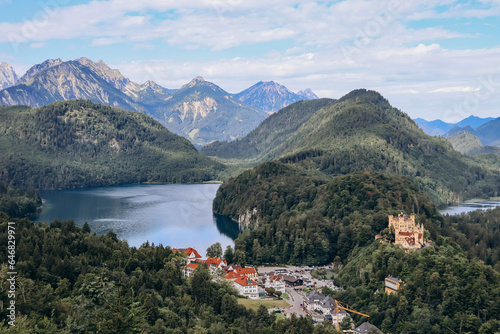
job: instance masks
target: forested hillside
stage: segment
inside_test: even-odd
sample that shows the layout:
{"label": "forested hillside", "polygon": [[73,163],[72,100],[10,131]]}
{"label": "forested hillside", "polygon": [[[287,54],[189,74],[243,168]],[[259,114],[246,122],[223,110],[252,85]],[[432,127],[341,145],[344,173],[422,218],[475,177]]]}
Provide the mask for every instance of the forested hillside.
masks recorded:
{"label": "forested hillside", "polygon": [[206,155],[229,159],[251,159],[259,161],[271,160],[279,156],[279,154],[272,154],[273,150],[280,147],[283,142],[320,109],[335,102],[335,100],[329,99],[319,99],[305,102],[303,101],[297,102],[286,107],[264,120],[259,126],[244,137],[231,142],[221,142],[217,141],[202,148],[201,152]]}
{"label": "forested hillside", "polygon": [[31,187],[24,191],[23,189],[10,186],[4,182],[0,181],[0,212],[3,212],[7,214],[11,217],[23,217],[27,215],[33,214],[36,212],[37,208],[41,206],[42,202],[41,198],[36,190]]}
{"label": "forested hillside", "polygon": [[[499,209],[458,216],[441,216],[432,201],[404,176],[371,172],[359,172],[336,177],[329,181],[304,173],[298,166],[275,162],[269,162],[258,166],[221,186],[214,202],[214,211],[227,215],[254,228],[244,231],[236,240],[234,256],[237,261],[255,264],[264,263],[283,263],[303,265],[337,264],[339,269],[333,283],[345,289],[341,291],[324,290],[353,308],[371,316],[368,320],[386,333],[497,333],[500,329],[500,275],[498,271],[499,238],[498,215]],[[402,247],[373,240],[376,233],[391,237],[387,215],[400,213],[416,214],[416,221],[423,224],[426,230],[425,236],[434,241],[424,249],[406,252]],[[384,294],[384,280],[389,274],[402,279],[406,285],[399,293],[392,295]],[[366,320],[353,316],[357,324]]]}
{"label": "forested hillside", "polygon": [[[284,162],[300,166],[306,170],[316,170],[331,178],[332,177],[358,171],[376,171],[406,175],[432,198],[439,205],[474,197],[497,196],[500,185],[500,165],[483,163],[454,151],[452,145],[443,138],[428,136],[405,114],[394,108],[379,94],[373,91],[355,90],[337,101],[320,107],[320,101],[308,101],[293,105],[279,112],[275,117],[271,117],[249,135],[234,143],[212,145],[203,150],[204,154],[227,158],[244,158],[262,162],[279,158]],[[283,127],[292,131],[280,131]],[[296,111],[298,117],[292,117]],[[306,114],[313,111],[313,115]]]}
{"label": "forested hillside", "polygon": [[[101,236],[91,233],[87,224],[81,230],[71,221],[57,221],[36,225],[25,219],[15,220],[17,288],[16,307],[17,315],[14,328],[6,324],[7,307],[0,308],[0,333],[38,334],[71,333],[275,333],[319,334],[335,332],[332,326],[314,326],[311,318],[295,318],[278,320],[263,307],[257,313],[238,304],[235,290],[230,283],[213,283],[207,270],[202,265],[188,281],[181,276],[181,265],[185,260],[178,252],[174,252],[168,247],[145,244],[138,249],[129,247],[125,241],[118,240],[113,232]],[[7,252],[0,252],[0,299],[7,302]],[[12,220],[0,212],[0,243],[7,246],[7,222]]]}
{"label": "forested hillside", "polygon": [[448,215],[444,216],[444,220],[443,235],[450,237],[453,240],[463,249],[470,259],[481,259],[485,264],[494,266],[495,269],[500,272],[500,208],[486,210],[478,210],[464,214],[456,215]]}
{"label": "forested hillside", "polygon": [[[458,245],[446,238],[439,238],[436,246],[427,247],[423,250],[406,253],[402,248],[388,244],[373,243],[371,246],[357,249],[352,255],[335,282],[346,290],[334,295],[349,305],[370,315],[369,321],[387,334],[410,333],[440,334],[445,333],[469,333],[494,334],[500,332],[500,274],[491,267],[478,260],[468,260],[463,254]],[[389,274],[404,281],[404,288],[396,294],[389,295],[384,292],[384,280]]]}
{"label": "forested hillside", "polygon": [[500,147],[495,146],[483,145],[478,137],[467,131],[462,131],[446,138],[452,143],[454,149],[462,153],[467,155],[474,156],[481,154],[493,154],[500,155]]}
{"label": "forested hillside", "polygon": [[365,246],[371,243],[375,234],[379,233],[387,227],[387,214],[400,212],[415,213],[419,222],[423,223],[431,238],[435,238],[442,223],[442,218],[429,198],[405,177],[396,175],[388,175],[372,172],[360,172],[337,177],[330,181],[303,174],[296,167],[277,162],[269,162],[259,166],[222,185],[219,189],[214,202],[214,212],[227,216],[253,228],[240,235],[235,243],[235,255],[239,260],[254,264],[265,263],[283,263],[309,265],[325,264],[333,261],[337,255],[344,261],[356,246]]}
{"label": "forested hillside", "polygon": [[170,132],[155,120],[141,113],[123,110],[86,101],[65,101],[34,109],[20,106],[0,108],[0,149],[3,153],[0,157],[0,179],[6,182],[25,187],[31,186],[42,189],[87,187],[126,183],[155,182],[200,182],[214,179],[222,166],[199,153],[189,141]]}

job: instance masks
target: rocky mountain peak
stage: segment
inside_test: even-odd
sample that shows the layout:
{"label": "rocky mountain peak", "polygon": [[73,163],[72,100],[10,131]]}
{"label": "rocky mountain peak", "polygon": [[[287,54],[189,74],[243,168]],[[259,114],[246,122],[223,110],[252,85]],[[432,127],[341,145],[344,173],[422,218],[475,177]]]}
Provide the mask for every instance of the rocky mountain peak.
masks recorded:
{"label": "rocky mountain peak", "polygon": [[127,77],[123,76],[119,70],[110,68],[104,61],[100,60],[98,62],[94,62],[86,57],[82,57],[74,61],[82,65],[90,68],[103,79],[110,84],[116,88],[129,96],[137,97],[137,92],[140,88],[140,86],[131,82]]}
{"label": "rocky mountain peak", "polygon": [[142,84],[141,87],[141,91],[150,89],[151,90],[154,92],[163,93],[165,92],[165,89],[161,86],[154,82],[154,81],[149,80]]}
{"label": "rocky mountain peak", "polygon": [[17,75],[12,67],[9,63],[3,62],[0,65],[0,89],[4,89],[13,86],[17,83],[18,79]]}
{"label": "rocky mountain peak", "polygon": [[313,93],[315,97],[307,98],[309,97],[294,93],[282,85],[273,81],[261,81],[251,87],[235,95],[239,99],[244,102],[270,113],[275,112],[291,104],[305,99],[307,100],[317,98]]}
{"label": "rocky mountain peak", "polygon": [[307,89],[299,91],[297,94],[304,97],[304,98],[308,100],[316,99],[320,98],[309,88],[307,88]]}
{"label": "rocky mountain peak", "polygon": [[197,77],[193,79],[187,84],[182,87],[183,88],[190,88],[200,84],[205,84],[209,82],[205,81],[203,77],[199,76],[197,76]]}
{"label": "rocky mountain peak", "polygon": [[59,58],[55,59],[48,59],[41,63],[33,66],[20,78],[18,83],[26,83],[36,75],[36,74],[41,72],[52,67],[62,64],[64,62]]}

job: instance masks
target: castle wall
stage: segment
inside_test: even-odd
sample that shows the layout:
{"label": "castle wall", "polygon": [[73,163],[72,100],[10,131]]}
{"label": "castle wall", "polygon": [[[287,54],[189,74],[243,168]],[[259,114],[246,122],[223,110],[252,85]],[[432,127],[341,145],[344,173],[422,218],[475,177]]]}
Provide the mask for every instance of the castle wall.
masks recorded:
{"label": "castle wall", "polygon": [[424,238],[423,240],[424,230],[423,225],[415,225],[415,216],[411,215],[409,218],[402,213],[394,218],[393,214],[388,216],[389,220],[389,227],[393,227],[395,232],[395,244],[401,245],[405,248],[421,248],[424,244]]}

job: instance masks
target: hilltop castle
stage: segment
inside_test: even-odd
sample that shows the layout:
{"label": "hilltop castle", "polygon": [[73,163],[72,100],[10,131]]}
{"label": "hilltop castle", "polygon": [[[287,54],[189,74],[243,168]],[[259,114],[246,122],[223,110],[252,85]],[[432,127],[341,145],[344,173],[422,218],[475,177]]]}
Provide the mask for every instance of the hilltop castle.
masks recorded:
{"label": "hilltop castle", "polygon": [[411,215],[409,218],[402,213],[394,218],[393,214],[388,216],[389,220],[389,228],[392,227],[394,228],[395,236],[395,240],[394,244],[402,246],[407,249],[418,249],[424,246],[424,228],[422,224],[416,225],[415,222],[415,216]]}

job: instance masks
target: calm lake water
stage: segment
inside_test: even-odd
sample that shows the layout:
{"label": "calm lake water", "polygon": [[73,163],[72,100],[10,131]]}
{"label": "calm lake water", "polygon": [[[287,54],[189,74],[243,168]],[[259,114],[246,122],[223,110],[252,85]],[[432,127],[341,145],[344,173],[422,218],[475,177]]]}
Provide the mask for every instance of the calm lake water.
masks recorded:
{"label": "calm lake water", "polygon": [[37,216],[31,218],[35,221],[45,221],[49,222],[55,219],[66,220],[73,219],[79,227],[88,222],[92,231],[102,235],[112,229],[120,239],[126,239],[130,246],[139,246],[147,241],[156,245],[160,244],[177,248],[195,247],[203,257],[207,248],[215,242],[220,242],[224,251],[227,245],[235,246],[233,241],[239,233],[238,224],[225,217],[212,214],[212,203],[219,185],[215,184],[175,184],[171,185],[133,185],[72,190],[41,191],[41,195],[44,200],[44,205]]}
{"label": "calm lake water", "polygon": [[451,206],[445,209],[440,211],[442,215],[447,214],[454,215],[474,211],[480,209],[484,210],[497,207],[500,206],[500,201],[480,201],[478,202],[472,202],[462,203],[460,204],[455,206]]}

